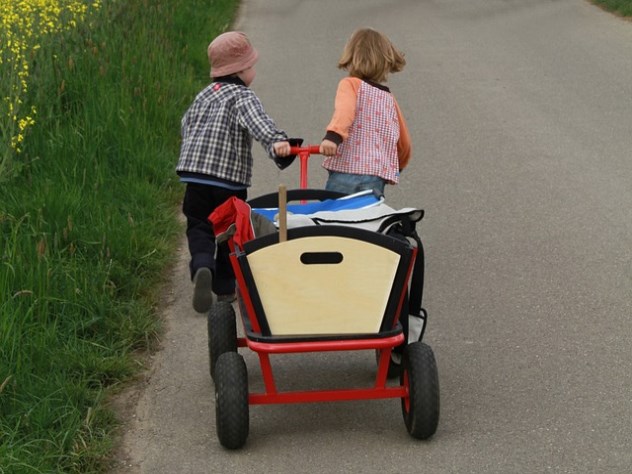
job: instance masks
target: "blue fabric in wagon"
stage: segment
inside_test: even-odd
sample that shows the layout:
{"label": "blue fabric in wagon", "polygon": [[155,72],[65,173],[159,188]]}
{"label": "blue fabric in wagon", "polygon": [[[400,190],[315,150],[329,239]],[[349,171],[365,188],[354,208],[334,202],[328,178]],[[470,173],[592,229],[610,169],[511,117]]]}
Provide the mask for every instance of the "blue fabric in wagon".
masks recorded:
{"label": "blue fabric in wagon", "polygon": [[[423,218],[423,210],[411,208],[394,209],[384,203],[384,199],[375,195],[371,190],[367,190],[340,198],[301,204],[287,204],[287,227],[292,228],[311,225],[341,225],[355,227],[382,233],[387,233],[391,226],[401,221],[402,216],[406,216],[413,222],[417,222]],[[278,208],[253,208],[252,212],[260,215],[273,222],[278,228]]]}

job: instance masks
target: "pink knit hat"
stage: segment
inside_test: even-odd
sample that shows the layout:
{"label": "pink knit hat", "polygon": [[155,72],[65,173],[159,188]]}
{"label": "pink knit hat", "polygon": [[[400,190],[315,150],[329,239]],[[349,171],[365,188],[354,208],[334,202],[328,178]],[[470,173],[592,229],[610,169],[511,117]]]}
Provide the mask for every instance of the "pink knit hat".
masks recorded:
{"label": "pink knit hat", "polygon": [[253,66],[256,62],[258,58],[258,53],[252,46],[248,38],[243,32],[235,31],[230,31],[222,34],[215,38],[208,46],[208,56],[211,67],[211,77],[220,77],[230,75],[247,69]]}

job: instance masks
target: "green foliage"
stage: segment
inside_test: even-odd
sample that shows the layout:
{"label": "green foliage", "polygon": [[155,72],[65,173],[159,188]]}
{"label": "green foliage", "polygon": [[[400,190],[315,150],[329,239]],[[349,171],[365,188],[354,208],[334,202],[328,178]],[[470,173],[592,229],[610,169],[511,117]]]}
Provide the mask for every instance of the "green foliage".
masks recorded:
{"label": "green foliage", "polygon": [[37,120],[22,143],[22,152],[0,186],[0,461],[0,473],[73,472],[99,472],[105,469],[115,420],[103,403],[113,388],[130,378],[139,368],[134,351],[152,349],[161,328],[154,308],[182,230],[177,217],[182,189],[174,174],[179,144],[179,129],[182,113],[207,79],[206,47],[211,38],[228,27],[236,11],[236,0],[165,0],[158,2],[131,0],[104,2],[87,23],[47,36],[31,59],[27,103],[37,108]]}
{"label": "green foliage", "polygon": [[614,12],[622,16],[628,17],[632,17],[632,0],[593,0],[596,4],[600,5],[606,9],[610,11]]}

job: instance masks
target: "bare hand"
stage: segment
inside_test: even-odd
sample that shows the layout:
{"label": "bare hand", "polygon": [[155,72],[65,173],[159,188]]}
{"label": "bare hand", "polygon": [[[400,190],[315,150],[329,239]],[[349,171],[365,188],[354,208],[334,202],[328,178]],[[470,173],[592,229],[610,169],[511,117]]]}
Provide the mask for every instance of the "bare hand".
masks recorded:
{"label": "bare hand", "polygon": [[325,139],[326,140],[323,140],[320,146],[320,153],[325,156],[332,156],[336,155],[337,151],[337,145],[333,142],[329,140]]}
{"label": "bare hand", "polygon": [[289,142],[285,141],[280,141],[282,142],[277,142],[273,144],[273,149],[275,154],[280,157],[285,157],[289,155],[290,155],[290,146]]}

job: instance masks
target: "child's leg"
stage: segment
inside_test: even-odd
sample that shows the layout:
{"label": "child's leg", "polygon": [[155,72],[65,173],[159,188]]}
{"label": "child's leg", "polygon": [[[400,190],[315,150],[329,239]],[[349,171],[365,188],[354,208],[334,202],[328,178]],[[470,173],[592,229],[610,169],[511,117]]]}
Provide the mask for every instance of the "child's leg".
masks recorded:
{"label": "child's leg", "polygon": [[215,240],[211,224],[208,221],[207,217],[218,204],[215,201],[213,194],[213,187],[192,183],[188,183],[186,189],[182,209],[187,221],[187,225],[186,232],[191,259],[189,263],[191,280],[199,268],[208,268],[214,271],[215,267],[214,255],[215,251]]}
{"label": "child's leg", "polygon": [[213,290],[216,295],[230,295],[235,293],[235,277],[229,257],[230,253],[230,249],[225,241],[217,245],[216,265],[216,269],[215,273],[216,277],[213,284]]}
{"label": "child's leg", "polygon": [[208,218],[212,211],[230,197],[235,196],[245,200],[247,196],[246,190],[235,191],[214,186],[203,185],[195,183],[187,183],[183,204],[183,212],[187,220],[187,228],[186,232],[191,259],[189,264],[191,279],[195,282],[194,295],[194,308],[199,312],[206,312],[212,303],[212,291],[220,295],[234,292],[235,287],[234,276],[228,257],[229,253],[227,244],[220,244],[215,258],[216,248],[214,232]]}

